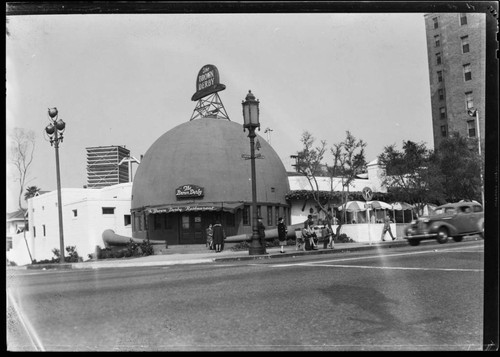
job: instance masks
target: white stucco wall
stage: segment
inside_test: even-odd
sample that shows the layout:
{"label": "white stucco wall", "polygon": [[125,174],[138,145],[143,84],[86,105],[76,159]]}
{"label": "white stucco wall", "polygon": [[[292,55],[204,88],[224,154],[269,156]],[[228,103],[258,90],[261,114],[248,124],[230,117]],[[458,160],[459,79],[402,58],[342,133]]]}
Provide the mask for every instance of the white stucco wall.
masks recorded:
{"label": "white stucco wall", "polygon": [[[12,248],[6,252],[6,258],[9,262],[13,262],[19,266],[24,265],[32,263],[31,262],[27,246],[24,239],[24,233],[20,233],[12,235]],[[26,241],[29,242],[31,241],[31,237],[30,232],[26,232]]]}
{"label": "white stucco wall", "polygon": [[[125,226],[124,216],[130,214],[132,182],[107,187],[100,189],[61,188],[62,213],[63,217],[64,247],[75,246],[78,253],[84,260],[88,260],[88,255],[94,252],[96,246],[104,247],[102,239],[102,232],[107,229],[112,229],[118,234],[131,237],[131,225]],[[39,260],[50,259],[54,257],[52,250],[60,247],[59,224],[57,202],[57,191],[52,191],[33,198],[28,201],[30,231],[28,240],[33,259]],[[114,214],[102,214],[102,207],[114,207]],[[14,248],[10,256],[22,256]],[[18,243],[16,249],[23,249],[22,245]],[[33,236],[33,226],[36,231],[36,236]],[[78,213],[75,217],[74,210]],[[43,230],[45,224],[45,236]]]}

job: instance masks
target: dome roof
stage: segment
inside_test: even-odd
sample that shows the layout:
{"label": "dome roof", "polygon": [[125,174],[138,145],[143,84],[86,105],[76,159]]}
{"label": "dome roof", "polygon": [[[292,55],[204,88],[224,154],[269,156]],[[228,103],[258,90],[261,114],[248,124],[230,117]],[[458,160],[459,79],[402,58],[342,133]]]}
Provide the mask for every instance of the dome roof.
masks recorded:
{"label": "dome roof", "polygon": [[[241,157],[250,154],[250,144],[247,131],[243,132],[243,125],[225,119],[203,118],[184,123],[168,131],[155,141],[143,157],[135,175],[132,190],[132,211],[146,207],[158,207],[171,204],[185,204],[194,200],[179,200],[176,196],[176,189],[184,185],[196,185],[204,188],[204,197],[195,199],[197,203],[208,202],[252,202],[251,173],[251,161]],[[262,137],[256,134],[261,147],[255,154],[261,154],[264,158],[255,160],[256,174],[257,202],[267,203],[286,204],[285,196],[289,190],[288,179],[284,165],[272,147]]]}

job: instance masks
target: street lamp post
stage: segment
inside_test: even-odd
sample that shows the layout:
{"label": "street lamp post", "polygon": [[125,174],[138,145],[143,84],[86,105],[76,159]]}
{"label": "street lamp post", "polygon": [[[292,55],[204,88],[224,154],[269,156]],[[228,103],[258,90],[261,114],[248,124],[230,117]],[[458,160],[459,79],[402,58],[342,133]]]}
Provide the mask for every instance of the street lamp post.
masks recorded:
{"label": "street lamp post", "polygon": [[51,146],[53,145],[55,149],[56,165],[57,186],[58,202],[59,227],[60,245],[60,263],[65,263],[64,252],[64,245],[63,222],[62,212],[61,195],[60,173],[59,162],[59,142],[63,142],[63,135],[65,128],[65,124],[63,120],[58,118],[58,111],[56,107],[48,109],[48,114],[50,118],[50,123],[45,129],[46,132],[50,140]]}
{"label": "street lamp post", "polygon": [[255,96],[249,91],[245,99],[242,103],[244,123],[243,126],[243,130],[248,129],[249,133],[248,136],[250,139],[251,178],[252,184],[252,234],[251,245],[249,249],[249,255],[257,255],[266,254],[266,249],[261,243],[258,228],[258,218],[256,192],[255,147],[255,129],[260,128],[259,115],[259,101],[255,99]]}
{"label": "street lamp post", "polygon": [[476,121],[476,125],[478,142],[478,150],[480,162],[480,170],[481,192],[481,198],[482,202],[480,203],[484,206],[484,187],[482,169],[483,162],[482,161],[481,140],[479,121],[479,111],[478,109],[470,108],[468,111],[469,116],[474,117],[475,117]]}

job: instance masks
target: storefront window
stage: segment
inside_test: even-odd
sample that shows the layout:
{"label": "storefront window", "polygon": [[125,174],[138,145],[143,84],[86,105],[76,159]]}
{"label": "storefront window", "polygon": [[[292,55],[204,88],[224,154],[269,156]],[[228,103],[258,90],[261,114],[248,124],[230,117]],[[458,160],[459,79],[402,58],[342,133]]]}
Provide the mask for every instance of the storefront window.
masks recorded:
{"label": "storefront window", "polygon": [[161,224],[160,215],[158,214],[154,214],[153,217],[154,221],[153,226],[154,224],[154,230],[160,230],[161,228]]}
{"label": "storefront window", "polygon": [[165,229],[172,229],[172,224],[171,220],[168,215],[169,214],[165,214],[163,215],[164,219],[164,225]]}
{"label": "storefront window", "polygon": [[183,215],[182,218],[182,228],[185,229],[189,229],[190,225],[189,224],[189,216],[187,215]]}
{"label": "storefront window", "polygon": [[250,206],[246,205],[245,205],[243,209],[242,216],[243,225],[250,225]]}
{"label": "storefront window", "polygon": [[226,215],[226,226],[229,227],[234,227],[235,225],[235,215],[231,214],[227,214],[229,215]]}
{"label": "storefront window", "polygon": [[267,222],[268,226],[272,226],[273,224],[273,207],[271,206],[267,206]]}

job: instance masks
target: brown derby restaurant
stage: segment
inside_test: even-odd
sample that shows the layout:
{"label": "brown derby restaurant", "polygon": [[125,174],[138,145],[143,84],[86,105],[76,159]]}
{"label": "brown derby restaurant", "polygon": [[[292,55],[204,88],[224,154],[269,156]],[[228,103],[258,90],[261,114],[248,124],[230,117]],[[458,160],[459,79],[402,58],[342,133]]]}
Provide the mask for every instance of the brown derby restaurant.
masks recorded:
{"label": "brown derby restaurant", "polygon": [[[190,120],[173,128],[159,137],[145,153],[135,175],[132,190],[131,210],[132,218],[132,234],[134,238],[164,240],[168,245],[185,244],[204,244],[206,240],[205,231],[208,225],[220,220],[228,236],[252,233],[252,195],[251,166],[248,158],[250,150],[249,139],[243,129],[243,116],[234,122],[229,119],[217,93],[226,87],[219,83],[219,76],[216,66],[206,65],[200,71],[197,78],[197,91],[191,99],[198,103]],[[258,149],[255,162],[258,211],[267,226],[276,226],[278,217],[283,217],[290,224],[290,209],[285,197],[289,190],[289,183],[285,168],[279,157],[266,140],[257,135]]]}

